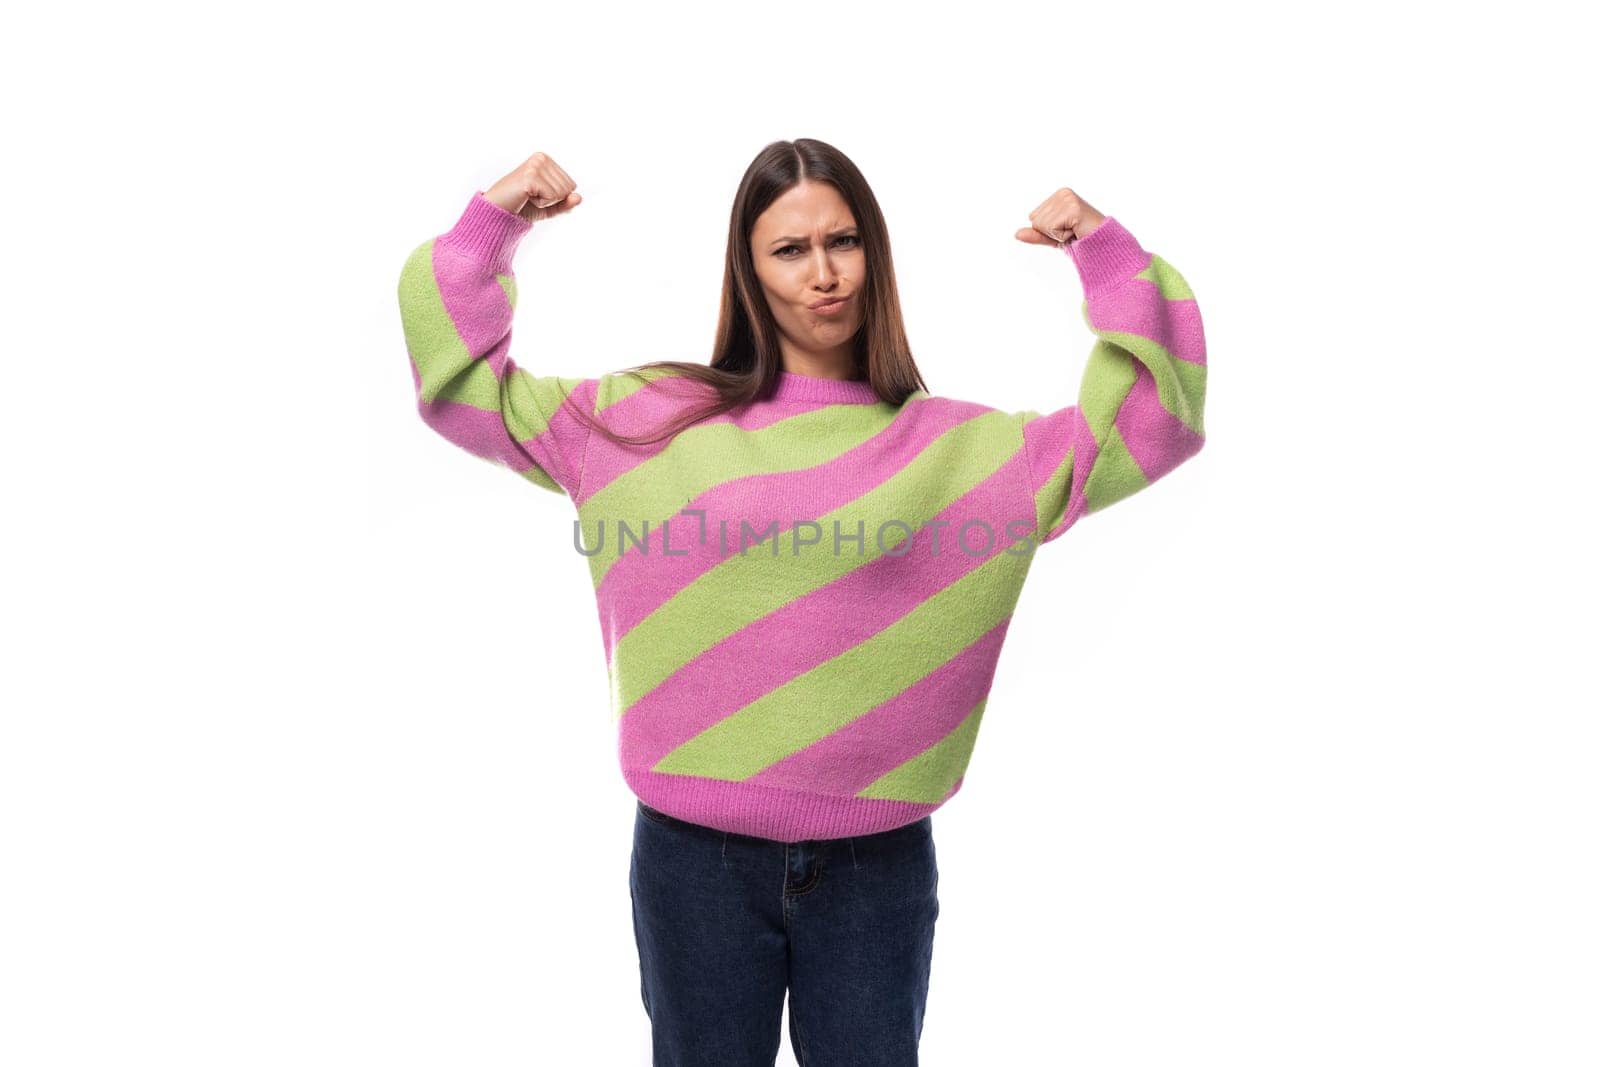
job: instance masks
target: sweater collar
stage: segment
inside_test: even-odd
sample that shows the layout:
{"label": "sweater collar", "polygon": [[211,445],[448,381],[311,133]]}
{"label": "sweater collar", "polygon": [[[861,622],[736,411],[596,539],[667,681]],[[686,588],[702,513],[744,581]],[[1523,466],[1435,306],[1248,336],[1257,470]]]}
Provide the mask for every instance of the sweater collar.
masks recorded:
{"label": "sweater collar", "polygon": [[767,397],[771,401],[792,401],[818,403],[875,404],[880,400],[869,381],[862,379],[845,380],[814,377],[779,369],[777,379]]}

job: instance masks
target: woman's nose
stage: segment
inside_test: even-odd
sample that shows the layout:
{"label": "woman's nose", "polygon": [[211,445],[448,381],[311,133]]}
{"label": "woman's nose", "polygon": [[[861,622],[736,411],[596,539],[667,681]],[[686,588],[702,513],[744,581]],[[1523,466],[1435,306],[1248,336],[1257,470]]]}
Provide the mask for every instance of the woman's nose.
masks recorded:
{"label": "woman's nose", "polygon": [[825,250],[818,250],[814,255],[814,271],[819,281],[826,282],[833,280],[836,273],[828,254]]}

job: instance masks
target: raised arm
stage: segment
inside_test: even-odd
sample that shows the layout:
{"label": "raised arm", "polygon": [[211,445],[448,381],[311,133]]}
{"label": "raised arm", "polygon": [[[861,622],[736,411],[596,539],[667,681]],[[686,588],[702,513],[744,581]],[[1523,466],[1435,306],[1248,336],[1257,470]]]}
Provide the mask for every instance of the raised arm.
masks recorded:
{"label": "raised arm", "polygon": [[451,230],[418,246],[407,258],[399,278],[398,297],[420,417],[436,432],[472,454],[506,466],[539,487],[577,497],[590,427],[561,404],[569,393],[592,410],[597,380],[529,374],[514,362],[509,351],[517,289],[511,263],[516,249],[534,222],[493,202],[476,192]]}
{"label": "raised arm", "polygon": [[1060,246],[1074,261],[1084,288],[1083,316],[1095,337],[1080,385],[1078,403],[1043,416],[1036,411],[1021,412],[1041,545],[1060,536],[1084,515],[1096,512],[1146,487],[1201,450],[1204,442],[1203,412],[1206,383],[1206,354],[1201,316],[1193,294],[1179,272],[1161,257],[1148,253],[1115,218],[1107,217],[1085,237]]}

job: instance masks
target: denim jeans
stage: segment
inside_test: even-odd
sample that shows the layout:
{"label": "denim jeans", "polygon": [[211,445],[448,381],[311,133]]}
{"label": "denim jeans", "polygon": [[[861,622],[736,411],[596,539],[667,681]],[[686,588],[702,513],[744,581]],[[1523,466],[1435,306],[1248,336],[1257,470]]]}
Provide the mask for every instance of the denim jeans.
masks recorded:
{"label": "denim jeans", "polygon": [[651,1023],[655,1067],[773,1067],[779,1050],[784,999],[788,992],[790,1042],[800,1067],[910,1067],[916,1063],[930,976],[938,877],[930,815],[898,829],[863,836],[792,843],[731,833],[679,820],[638,802],[629,879],[644,1006]]}

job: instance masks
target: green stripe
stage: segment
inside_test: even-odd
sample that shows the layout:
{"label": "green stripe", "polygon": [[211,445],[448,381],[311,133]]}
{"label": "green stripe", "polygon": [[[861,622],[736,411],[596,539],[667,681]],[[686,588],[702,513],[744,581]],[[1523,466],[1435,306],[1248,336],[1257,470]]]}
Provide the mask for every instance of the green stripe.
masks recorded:
{"label": "green stripe", "polygon": [[987,698],[986,696],[963,719],[961,723],[941,740],[877,779],[868,786],[855,794],[858,798],[893,800],[918,803],[938,803],[944,799],[967,768],[978,734]]}
{"label": "green stripe", "polygon": [[1040,540],[1063,520],[1069,501],[1069,494],[1075,449],[1069,449],[1063,459],[1035,495],[1035,504]]}
{"label": "green stripe", "polygon": [[430,240],[417,248],[407,259],[402,269],[398,290],[405,344],[420,376],[420,400],[431,403],[456,372],[470,363],[472,358],[446,310],[433,268],[432,255],[434,241]]}
{"label": "green stripe", "polygon": [[1194,295],[1183,277],[1172,265],[1160,257],[1152,254],[1151,262],[1147,268],[1135,276],[1152,282],[1156,284],[1162,296],[1170,300],[1194,299]]}
{"label": "green stripe", "polygon": [[1114,427],[1100,445],[1095,462],[1084,484],[1085,513],[1097,511],[1146,487],[1150,483],[1129,451],[1121,432]]}
{"label": "green stripe", "polygon": [[534,376],[519,365],[515,371],[504,378],[506,423],[518,441],[526,441],[542,433],[549,427],[549,412],[557,410],[570,392],[582,383],[583,379],[557,376]]}
{"label": "green stripe", "polygon": [[1096,441],[1103,441],[1111,429],[1118,411],[1136,382],[1136,369],[1130,356],[1102,337],[1096,340],[1088,356],[1080,388],[1080,409]]}
{"label": "green stripe", "polygon": [[1032,555],[1014,555],[1001,551],[931,597],[873,636],[769,692],[679,746],[652,769],[658,772],[741,781],[840,729],[942,666],[1012,613]]}

